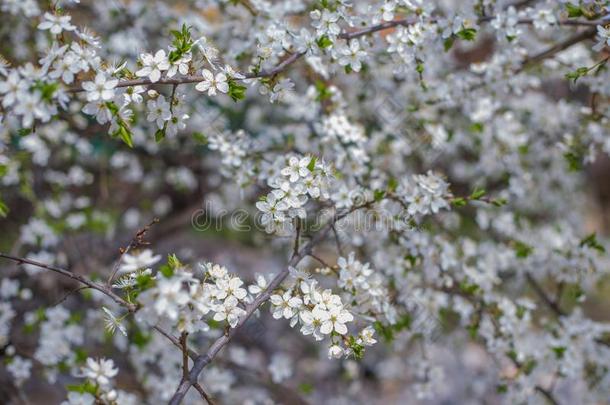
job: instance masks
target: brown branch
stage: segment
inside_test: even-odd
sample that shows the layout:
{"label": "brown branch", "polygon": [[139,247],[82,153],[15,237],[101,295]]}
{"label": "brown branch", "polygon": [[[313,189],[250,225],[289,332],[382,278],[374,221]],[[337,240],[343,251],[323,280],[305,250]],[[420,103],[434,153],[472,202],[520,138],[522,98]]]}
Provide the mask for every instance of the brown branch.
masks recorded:
{"label": "brown branch", "polygon": [[[153,326],[154,331],[155,330],[165,337],[175,346],[180,349],[182,349],[182,346],[178,338],[175,337],[157,325]],[[198,355],[198,353],[191,349],[189,349],[188,352],[189,357],[194,360]]]}
{"label": "brown branch", "polygon": [[535,386],[536,391],[537,391],[543,395],[551,404],[555,405],[559,405],[559,403],[554,397],[550,391],[546,389],[539,385]]}
{"label": "brown branch", "polygon": [[556,316],[565,316],[566,312],[561,309],[558,303],[550,298],[546,293],[542,287],[538,282],[531,274],[526,272],[525,275],[526,279],[536,293],[552,311]]}
{"label": "brown branch", "polygon": [[60,304],[66,300],[69,296],[79,291],[90,288],[89,286],[80,286],[74,289],[73,289],[67,293],[60,299],[52,305],[54,307]]}
{"label": "brown branch", "polygon": [[259,14],[258,13],[255,7],[251,4],[250,0],[237,0],[237,2],[246,8],[251,15],[253,16],[257,16]]}
{"label": "brown branch", "polygon": [[128,309],[129,312],[135,312],[137,309],[137,305],[128,302],[112,291],[110,287],[105,285],[99,284],[90,280],[82,275],[74,273],[62,268],[28,259],[10,255],[0,252],[0,258],[3,258],[17,262],[19,264],[28,264],[51,271],[72,279],[103,293],[109,297],[118,304]]}
{"label": "brown branch", "polygon": [[345,257],[342,247],[340,239],[338,232],[336,228],[333,223],[332,228],[332,230],[334,235],[335,241],[339,255],[343,257]]}
{"label": "brown branch", "polygon": [[308,255],[317,261],[325,267],[331,269],[332,271],[332,266],[331,266],[318,256],[310,252]]}
{"label": "brown branch", "polygon": [[188,378],[189,366],[188,361],[189,357],[188,346],[187,340],[188,334],[187,332],[182,332],[182,333],[179,340],[180,345],[183,356],[182,362],[183,376],[184,379]]}
{"label": "brown branch", "polygon": [[385,22],[372,26],[350,32],[346,32],[339,34],[339,38],[348,40],[380,31],[381,31],[399,26],[406,26],[414,24],[418,20],[411,18],[404,19],[399,19]]}
{"label": "brown branch", "polygon": [[194,383],[193,386],[207,402],[210,405],[215,405],[215,403],[209,395],[199,383]]}
{"label": "brown branch", "polygon": [[[195,360],[198,355],[195,351],[189,348],[186,343],[186,339],[182,340],[182,336],[178,339],[157,325],[152,328],[157,331],[162,335],[168,339],[171,343],[182,351],[184,357],[183,358],[183,374],[188,376],[188,358]],[[192,385],[210,405],[215,405],[215,403],[209,395],[205,391],[201,385],[199,383]],[[185,374],[184,370],[186,369],[186,374]],[[184,366],[186,361],[186,367]]]}
{"label": "brown branch", "polygon": [[293,256],[297,254],[299,249],[300,237],[301,226],[301,222],[299,218],[297,218],[296,229],[296,233],[294,243],[293,252]]}
{"label": "brown branch", "polygon": [[526,68],[534,64],[536,64],[576,44],[593,37],[596,32],[596,28],[592,27],[570,37],[563,41],[558,43],[539,53],[525,59],[522,63],[520,68],[515,71],[515,74],[522,72]]}

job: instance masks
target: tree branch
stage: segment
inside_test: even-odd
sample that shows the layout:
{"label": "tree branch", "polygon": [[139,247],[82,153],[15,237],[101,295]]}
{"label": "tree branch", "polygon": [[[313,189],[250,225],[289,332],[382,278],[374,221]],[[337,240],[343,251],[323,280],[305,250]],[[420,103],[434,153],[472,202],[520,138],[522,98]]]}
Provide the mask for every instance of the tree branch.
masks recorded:
{"label": "tree branch", "polygon": [[557,302],[553,300],[549,297],[541,286],[537,281],[531,274],[526,272],[525,275],[527,281],[532,287],[536,293],[552,311],[555,315],[560,316],[565,316],[566,312],[562,310]]}
{"label": "tree branch", "polygon": [[184,332],[182,332],[182,333],[179,340],[180,345],[183,356],[182,363],[183,373],[183,377],[184,379],[188,378],[189,366],[188,362],[189,358],[188,345],[187,341],[188,333]]}
{"label": "tree branch", "polygon": [[[399,26],[408,26],[417,23],[418,19],[408,18],[383,22],[376,25],[349,32],[343,32],[338,35],[339,38],[349,40],[392,28]],[[179,78],[162,78],[154,83],[146,78],[120,81],[116,87],[126,87],[142,85],[161,84],[168,84],[175,85],[193,83],[197,83],[205,80],[204,76],[196,75],[190,75]],[[275,76],[283,71],[307,53],[305,52],[296,52],[293,53],[273,68],[269,70],[262,70],[256,73],[250,73],[244,75],[246,79],[262,78]],[[608,21],[602,20],[571,20],[559,20],[557,25],[576,26],[591,26],[591,29],[578,35],[574,40],[579,43],[582,39],[578,39],[581,35],[585,34],[585,39],[594,35],[596,31],[595,27],[600,24],[604,24]],[[67,90],[75,93],[85,91],[80,84]],[[533,24],[533,19],[520,19],[517,24]],[[539,55],[527,63],[534,63],[547,57],[543,55]],[[483,17],[478,22],[484,22],[491,21],[493,17]],[[567,44],[564,49],[572,45]],[[430,22],[436,22],[433,18]]]}
{"label": "tree branch", "polygon": [[515,71],[515,74],[522,72],[526,68],[534,64],[536,64],[578,43],[593,37],[597,31],[595,27],[593,27],[585,30],[558,43],[539,53],[525,59],[522,63],[520,68]]}
{"label": "tree branch", "polygon": [[28,264],[51,271],[52,271],[79,282],[87,286],[103,293],[109,297],[118,304],[128,309],[129,312],[135,312],[137,309],[137,305],[128,302],[118,295],[113,292],[109,286],[96,283],[81,275],[74,273],[62,268],[28,259],[10,255],[0,252],[0,258],[3,258],[17,262],[19,264]]}

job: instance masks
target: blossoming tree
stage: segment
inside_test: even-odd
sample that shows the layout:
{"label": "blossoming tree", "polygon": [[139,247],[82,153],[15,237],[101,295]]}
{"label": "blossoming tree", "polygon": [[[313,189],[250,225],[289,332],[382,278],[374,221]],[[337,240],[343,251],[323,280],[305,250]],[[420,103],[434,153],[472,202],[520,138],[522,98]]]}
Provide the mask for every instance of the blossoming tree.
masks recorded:
{"label": "blossoming tree", "polygon": [[[610,2],[599,0],[364,0],[97,0],[0,0],[0,184],[1,246],[0,305],[0,403],[50,403],[35,393],[50,392],[65,404],[216,403],[435,403],[444,399],[459,403],[608,403],[610,396],[610,326],[596,308],[607,306],[608,262],[592,221],[588,170],[610,153],[609,117]],[[184,232],[195,246],[217,243],[218,261],[183,242],[167,247],[175,232]]]}

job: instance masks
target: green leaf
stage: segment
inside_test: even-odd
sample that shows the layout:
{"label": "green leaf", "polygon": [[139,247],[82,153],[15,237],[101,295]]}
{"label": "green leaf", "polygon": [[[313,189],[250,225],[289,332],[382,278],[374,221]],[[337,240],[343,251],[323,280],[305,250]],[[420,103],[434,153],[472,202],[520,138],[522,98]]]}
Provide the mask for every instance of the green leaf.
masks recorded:
{"label": "green leaf", "polygon": [[308,395],[314,392],[314,387],[312,384],[308,383],[300,383],[298,387],[299,391],[301,391],[304,395]]}
{"label": "green leaf", "polygon": [[207,138],[203,133],[199,132],[194,132],[192,135],[195,141],[200,144],[205,145],[208,143],[208,139]]}
{"label": "green leaf", "polygon": [[9,210],[8,206],[2,201],[0,199],[0,217],[6,218],[8,216]]}
{"label": "green leaf", "polygon": [[382,200],[385,196],[386,192],[383,190],[375,190],[374,193],[374,198],[375,202],[378,202]]}
{"label": "green leaf", "polygon": [[584,13],[580,6],[577,6],[570,3],[566,3],[566,8],[568,12],[568,17],[570,18],[574,18],[584,16]]}
{"label": "green leaf", "polygon": [[574,84],[575,83],[576,83],[578,79],[582,77],[587,75],[590,69],[587,67],[579,67],[574,71],[566,73],[565,76],[568,80],[572,80]]}
{"label": "green leaf", "polygon": [[484,196],[486,195],[486,191],[483,189],[479,189],[475,188],[475,189],[472,193],[469,198],[473,200],[478,200]]}
{"label": "green leaf", "polygon": [[136,278],[136,282],[139,289],[141,290],[145,290],[150,288],[154,286],[155,282],[151,274],[139,274]]}
{"label": "green leaf", "polygon": [[216,329],[218,330],[223,329],[223,323],[218,321],[216,321],[213,319],[208,319],[206,322],[211,329]]}
{"label": "green leaf", "polygon": [[118,132],[120,137],[123,141],[126,144],[131,148],[133,148],[133,142],[131,133],[125,125],[120,125]]}
{"label": "green leaf", "polygon": [[412,323],[412,317],[410,314],[406,314],[402,316],[401,316],[394,325],[392,325],[393,329],[397,331],[401,331],[410,328]]}
{"label": "green leaf", "polygon": [[324,35],[323,35],[316,40],[317,45],[322,49],[328,48],[329,47],[333,45],[333,43],[328,36]]}
{"label": "green leaf", "polygon": [[349,336],[346,346],[350,348],[352,351],[356,359],[362,359],[364,355],[364,350],[365,350],[363,345],[357,343],[355,337],[353,336]]}
{"label": "green leaf", "polygon": [[537,364],[537,361],[534,359],[529,359],[523,364],[522,368],[523,372],[527,375],[530,375],[532,371],[533,371]]}
{"label": "green leaf", "polygon": [[245,97],[246,91],[248,89],[244,86],[237,83],[236,81],[232,79],[228,81],[229,86],[229,90],[228,95],[232,98],[234,102],[237,102],[244,99]]}
{"label": "green leaf", "polygon": [[605,248],[597,241],[596,237],[596,233],[595,232],[582,239],[580,242],[579,246],[582,247],[586,246],[594,249],[597,250],[602,253],[605,253]]}
{"label": "green leaf", "polygon": [[87,380],[81,384],[77,384],[67,385],[66,388],[68,391],[82,393],[88,393],[95,396],[97,393],[98,387],[90,381],[88,380]]}
{"label": "green leaf", "polygon": [[162,275],[167,278],[171,278],[174,274],[174,272],[173,268],[169,265],[164,265],[160,266],[159,270]]}
{"label": "green leaf", "polygon": [[180,31],[175,30],[171,30],[170,33],[174,36],[174,40],[172,42],[172,47],[174,48],[169,54],[168,58],[171,63],[175,62],[182,58],[184,55],[190,51],[194,43],[192,39],[189,26],[183,24]]}
{"label": "green leaf", "polygon": [[583,165],[582,164],[582,160],[583,158],[580,153],[574,150],[572,150],[564,153],[564,157],[568,164],[568,170],[571,171],[577,171],[582,170]]}
{"label": "green leaf", "polygon": [[482,123],[476,122],[470,126],[470,130],[473,132],[478,133],[482,133],[484,129],[484,125]]}
{"label": "green leaf", "polygon": [[151,334],[144,333],[143,331],[138,328],[136,328],[133,333],[131,337],[131,342],[140,348],[144,348],[152,339],[152,338]]}
{"label": "green leaf", "polygon": [[472,323],[466,326],[466,328],[468,332],[471,339],[475,339],[477,337],[479,329],[479,324],[478,322],[476,323]]}
{"label": "green leaf", "polygon": [[556,347],[552,347],[552,349],[558,359],[562,359],[567,348],[562,346],[558,346]]}
{"label": "green leaf", "polygon": [[513,247],[516,253],[516,257],[521,258],[525,258],[529,256],[533,251],[532,247],[520,241],[514,241]]}
{"label": "green leaf", "polygon": [[476,38],[477,31],[473,28],[464,28],[455,34],[461,39],[468,41],[474,41]]}
{"label": "green leaf", "polygon": [[492,204],[497,207],[500,207],[506,205],[508,202],[508,200],[504,198],[497,198],[491,200],[491,204]]}
{"label": "green leaf", "polygon": [[316,89],[318,93],[317,98],[316,96],[316,101],[322,101],[331,98],[332,94],[324,82],[320,80],[317,80],[315,84]]}
{"label": "green leaf", "polygon": [[314,171],[317,160],[317,157],[313,156],[312,156],[310,161],[307,167],[310,172],[312,172]]}
{"label": "green leaf", "polygon": [[450,38],[445,39],[444,44],[443,42],[445,52],[448,52],[453,46],[455,41],[455,37],[453,36],[448,37]]}
{"label": "green leaf", "polygon": [[86,359],[89,357],[87,351],[83,348],[77,348],[74,350],[75,356],[75,361],[77,364],[81,364],[85,363]]}
{"label": "green leaf", "polygon": [[377,321],[373,324],[375,331],[387,341],[385,342],[389,342],[393,341],[394,337],[394,333],[392,329],[392,328],[384,326],[380,321]]}
{"label": "green leaf", "polygon": [[158,143],[162,141],[165,137],[166,136],[165,125],[164,128],[160,129],[158,129],[155,133],[155,141]]}
{"label": "green leaf", "polygon": [[175,254],[170,254],[172,255],[168,255],[168,264],[172,269],[176,269],[182,267],[183,267],[183,265],[180,261]]}
{"label": "green leaf", "polygon": [[39,80],[33,85],[33,89],[39,90],[41,94],[41,98],[45,101],[49,102],[49,103],[53,101],[53,96],[56,91],[59,87],[58,83],[53,82],[49,83]]}
{"label": "green leaf", "polygon": [[461,291],[464,293],[468,295],[473,295],[479,290],[479,286],[473,283],[469,283],[465,281],[462,281],[459,286]]}
{"label": "green leaf", "polygon": [[467,203],[466,199],[459,197],[458,198],[454,198],[451,202],[451,204],[455,207],[462,207],[466,205]]}

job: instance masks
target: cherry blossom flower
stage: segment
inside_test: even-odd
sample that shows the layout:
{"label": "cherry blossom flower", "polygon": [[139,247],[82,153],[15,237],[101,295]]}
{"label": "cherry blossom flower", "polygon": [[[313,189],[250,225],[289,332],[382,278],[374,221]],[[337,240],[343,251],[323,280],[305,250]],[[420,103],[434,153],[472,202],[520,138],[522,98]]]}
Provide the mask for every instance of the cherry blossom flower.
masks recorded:
{"label": "cherry blossom flower", "polygon": [[159,129],[163,128],[166,122],[172,118],[172,114],[170,110],[170,104],[163,96],[159,96],[156,100],[148,100],[147,105],[148,113],[146,119],[151,122],[155,122]]}
{"label": "cherry blossom flower", "polygon": [[147,53],[141,55],[140,57],[142,64],[142,68],[136,72],[136,76],[141,77],[148,77],[152,83],[156,83],[161,77],[162,72],[166,71],[170,68],[170,64],[164,50],[159,50],[154,55]]}
{"label": "cherry blossom flower", "polygon": [[120,267],[119,268],[119,273],[122,274],[134,272],[138,270],[149,268],[160,261],[161,257],[160,255],[154,255],[153,251],[149,249],[146,249],[136,253],[125,253],[122,258]]}
{"label": "cherry blossom flower", "polygon": [[118,374],[118,368],[115,368],[114,363],[111,359],[100,358],[100,359],[87,358],[86,365],[82,370],[85,377],[90,379],[94,381],[94,382],[103,386],[109,385],[111,380]]}
{"label": "cherry blossom flower", "polygon": [[107,101],[112,99],[114,96],[114,89],[118,83],[118,79],[110,79],[103,73],[98,73],[95,78],[95,81],[84,82],[82,86],[85,91],[87,91],[87,100],[91,102],[99,100]]}
{"label": "cherry blossom flower", "polygon": [[198,91],[205,92],[207,91],[208,95],[212,96],[216,95],[218,91],[222,93],[227,93],[229,90],[229,86],[227,82],[227,77],[224,73],[220,72],[215,75],[208,69],[203,69],[202,74],[204,80],[198,83],[195,87]]}
{"label": "cherry blossom flower", "polygon": [[70,24],[71,16],[64,16],[56,15],[46,12],[44,15],[44,21],[38,25],[38,29],[43,30],[48,30],[54,35],[58,35],[62,33],[62,31],[73,31],[77,28]]}
{"label": "cherry blossom flower", "polygon": [[329,334],[333,331],[342,335],[347,334],[347,328],[345,324],[354,320],[353,315],[347,311],[339,307],[332,307],[324,316],[322,320],[322,324],[320,328],[320,332],[324,334]]}

